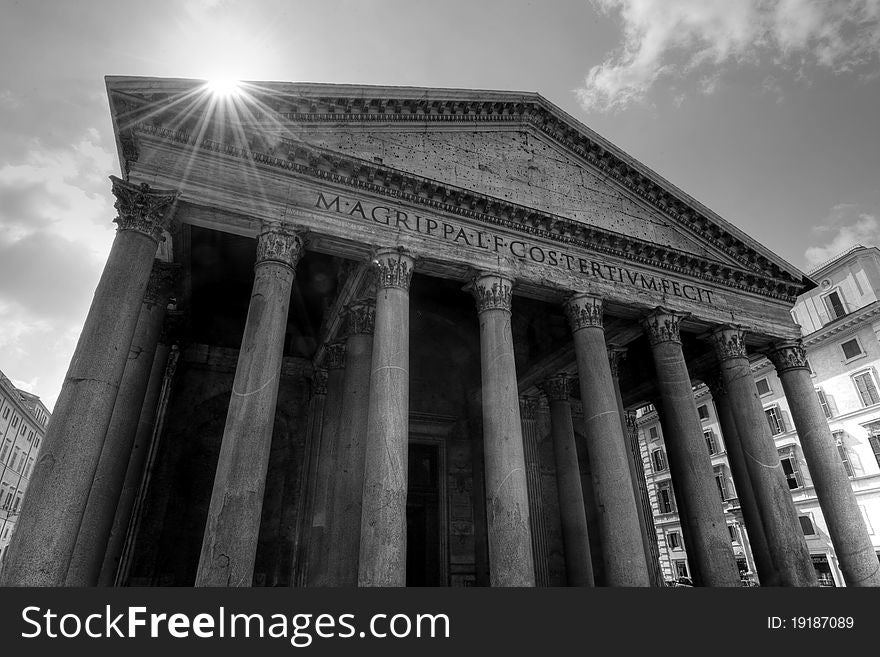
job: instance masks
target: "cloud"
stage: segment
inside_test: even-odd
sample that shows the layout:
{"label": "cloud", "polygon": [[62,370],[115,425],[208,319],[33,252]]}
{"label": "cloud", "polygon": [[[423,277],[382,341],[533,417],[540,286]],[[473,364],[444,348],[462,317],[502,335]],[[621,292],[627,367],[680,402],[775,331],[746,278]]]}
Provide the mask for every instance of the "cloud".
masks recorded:
{"label": "cloud", "polygon": [[864,212],[859,212],[857,206],[852,204],[841,204],[833,208],[826,224],[814,227],[813,232],[817,237],[823,240],[822,244],[807,248],[804,253],[808,268],[813,268],[839,255],[855,245],[874,245],[880,243],[880,220],[876,215]]}
{"label": "cloud", "polygon": [[47,146],[39,140],[30,140],[26,156],[0,164],[0,327],[1,367],[8,376],[23,380],[51,407],[57,395],[115,233],[113,201],[108,176],[114,169],[115,155],[104,147],[97,132],[90,128],[65,147]]}
{"label": "cloud", "polygon": [[[662,78],[686,77],[702,66],[713,66],[716,72],[726,66],[759,62],[769,57],[776,66],[801,68],[806,61],[835,73],[860,72],[867,79],[874,75],[880,49],[880,0],[852,0],[848,2],[825,2],[821,0],[743,0],[735,2],[728,0],[591,0],[596,8],[607,15],[619,15],[623,22],[623,45],[602,63],[592,67],[587,74],[583,88],[576,90],[584,109],[608,111],[644,101],[649,91]],[[718,85],[702,83],[702,92],[711,94]]]}

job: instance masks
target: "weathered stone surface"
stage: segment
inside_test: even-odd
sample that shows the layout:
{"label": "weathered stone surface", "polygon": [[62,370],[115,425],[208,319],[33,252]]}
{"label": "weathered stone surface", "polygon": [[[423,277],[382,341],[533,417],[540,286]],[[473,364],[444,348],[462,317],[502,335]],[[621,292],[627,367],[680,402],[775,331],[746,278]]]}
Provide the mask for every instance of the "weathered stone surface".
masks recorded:
{"label": "weathered stone surface", "polygon": [[404,586],[406,582],[406,526],[407,462],[409,430],[409,288],[413,267],[412,258],[396,249],[382,249],[376,255],[376,274],[378,278],[368,414],[358,579],[359,586]]}
{"label": "weathered stone surface", "polygon": [[68,570],[65,583],[69,586],[95,586],[98,580],[131,453],[167,305],[172,292],[172,265],[155,260],[148,285],[114,408],[79,530],[77,540]]}
{"label": "weathered stone surface", "polygon": [[484,453],[486,462],[486,485],[491,586],[535,586],[535,578],[529,518],[525,462],[512,336],[510,325],[512,281],[502,276],[484,273],[474,280],[474,291],[480,322]]}
{"label": "weathered stone surface", "polygon": [[694,583],[703,586],[739,586],[739,577],[719,496],[715,487],[712,465],[707,451],[689,374],[682,350],[679,325],[683,316],[659,309],[645,320],[645,329],[651,344],[661,405],[661,421],[673,484]]}
{"label": "weathered stone surface", "polygon": [[[603,555],[605,584],[609,586],[650,586],[634,494],[631,480],[622,421],[615,394],[601,320],[601,313],[587,311],[601,306],[601,299],[588,295],[575,295],[568,303],[567,314],[571,320],[579,377],[581,398],[584,416],[584,428],[599,519]],[[585,317],[591,317],[590,321],[580,321]]]}
{"label": "weathered stone surface", "polygon": [[764,539],[773,562],[779,586],[817,586],[816,576],[787,482],[781,468],[777,451],[754,383],[745,349],[742,331],[734,327],[720,327],[712,333],[720,370],[736,429],[734,440],[739,439],[748,472],[748,478],[761,519]]}
{"label": "weathered stone surface", "polygon": [[[249,312],[233,388],[196,579],[196,586],[250,586],[253,579],[261,513],[282,361],[285,331],[294,269],[299,252],[285,249],[282,256],[287,259],[280,263],[276,249],[261,250],[271,256],[257,262]],[[277,239],[292,241],[297,238],[278,230],[268,230],[261,235],[260,242]]]}
{"label": "weathered stone surface", "polygon": [[[164,211],[176,195],[166,192],[158,195],[156,212],[144,212],[120,203],[120,229],[117,233],[56,404],[21,512],[16,532],[9,546],[1,579],[3,585],[38,586],[63,585],[112,413],[157,247],[157,240],[138,229],[123,229],[123,223],[131,221],[150,232],[152,225],[165,222],[165,216],[157,210],[159,205]],[[127,183],[118,186],[124,195],[129,191]]]}

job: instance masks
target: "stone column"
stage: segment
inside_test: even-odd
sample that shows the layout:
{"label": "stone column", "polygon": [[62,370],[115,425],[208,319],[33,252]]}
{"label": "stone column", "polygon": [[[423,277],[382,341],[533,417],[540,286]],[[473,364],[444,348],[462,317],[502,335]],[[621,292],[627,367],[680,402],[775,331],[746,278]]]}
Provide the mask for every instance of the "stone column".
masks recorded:
{"label": "stone column", "polygon": [[741,447],[768,548],[778,577],[778,584],[784,586],[817,586],[816,576],[787,482],[782,470],[779,457],[757,391],[746,354],[743,331],[737,327],[723,326],[715,329],[712,333],[715,350]]}
{"label": "stone column", "polygon": [[120,385],[112,415],[68,570],[65,582],[66,586],[96,586],[130,457],[167,305],[172,293],[174,264],[155,260],[130,348],[128,359]]}
{"label": "stone column", "polygon": [[343,381],[346,364],[346,345],[342,340],[327,345],[324,362],[327,372],[326,395],[324,405],[322,427],[317,454],[316,474],[313,487],[308,555],[308,584],[313,587],[330,586],[329,575],[330,562],[328,553],[329,547],[328,534],[331,499],[333,483],[337,473],[340,438],[339,434],[341,411],[343,404]]}
{"label": "stone column", "polygon": [[543,491],[538,440],[538,432],[536,416],[539,401],[534,397],[520,397],[520,407],[527,480],[527,494],[529,505],[530,530],[533,548],[533,557],[537,587],[548,587],[550,581],[547,530],[544,516]]}
{"label": "stone column", "polygon": [[303,465],[301,482],[297,507],[297,519],[294,552],[294,585],[300,587],[308,586],[308,562],[311,531],[311,521],[314,503],[318,456],[323,425],[323,413],[327,391],[328,372],[323,369],[315,369],[311,381],[306,434],[305,461]]}
{"label": "stone column", "polygon": [[710,389],[716,408],[729,463],[745,525],[748,531],[752,553],[758,577],[762,586],[779,586],[780,582],[768,547],[760,513],[754,495],[741,439],[739,437],[726,387],[719,372],[717,376],[709,378],[706,382]]}
{"label": "stone column", "polygon": [[414,259],[401,249],[386,248],[376,253],[377,294],[369,395],[358,577],[358,586],[406,586],[406,503],[408,474],[409,402],[409,287],[413,272]]}
{"label": "stone column", "polygon": [[114,585],[119,566],[139,487],[143,478],[154,428],[156,423],[158,406],[164,378],[171,351],[172,334],[179,318],[179,313],[173,311],[165,317],[165,324],[155,352],[142,407],[135,432],[135,436],[107,545],[104,555],[98,582],[99,586],[109,587]]}
{"label": "stone column", "polygon": [[176,198],[176,192],[154,190],[145,184],[138,186],[111,176],[116,202],[118,229],[57,402],[23,504],[16,531],[8,548],[0,586],[61,586],[64,582],[118,392],[158,244],[169,225],[169,210]]}
{"label": "stone column", "polygon": [[300,236],[277,224],[266,224],[258,237],[254,283],[228,411],[195,582],[196,586],[251,586],[274,421],[291,290],[297,263],[302,253],[303,243]]}
{"label": "stone column", "polygon": [[570,321],[578,367],[587,451],[591,466],[594,490],[598,511],[606,586],[650,586],[650,582],[627,453],[628,448],[625,438],[606,349],[602,315],[602,302],[600,298],[585,294],[576,294],[565,304],[565,311]]}
{"label": "stone column", "polygon": [[608,359],[613,382],[614,392],[620,414],[625,437],[627,458],[634,493],[646,564],[652,585],[659,586],[663,576],[659,571],[659,562],[654,566],[652,558],[651,545],[648,526],[650,521],[651,531],[656,536],[650,514],[646,515],[642,495],[642,490],[639,485],[640,478],[644,481],[644,472],[638,450],[637,428],[634,434],[628,423],[628,417],[623,402],[619,378],[619,367],[626,355],[627,348],[608,347]]}
{"label": "stone column", "polygon": [[845,470],[818,399],[806,362],[806,355],[801,340],[775,343],[768,354],[775,366],[782,385],[827,526],[847,586],[880,586],[880,566],[862,517],[849,479]]}
{"label": "stone column", "polygon": [[571,411],[570,398],[574,381],[570,375],[560,373],[542,383],[540,387],[548,397],[551,417],[551,432],[554,450],[561,522],[566,560],[567,582],[569,586],[585,586],[590,587],[594,585],[586,514],[580,476]]}
{"label": "stone column", "polygon": [[366,439],[375,317],[375,300],[367,297],[352,304],[347,309],[346,365],[342,387],[342,404],[339,428],[339,447],[336,463],[336,470],[332,478],[333,487],[328,539],[329,569],[329,584],[333,586],[357,587],[364,476]]}
{"label": "stone column", "polygon": [[536,585],[530,526],[524,451],[511,323],[512,280],[503,276],[483,273],[475,278],[472,289],[477,305],[480,330],[483,432],[486,484],[490,577],[492,587],[519,587]]}
{"label": "stone column", "polygon": [[662,408],[663,428],[667,453],[689,560],[695,584],[703,586],[739,586],[740,582],[720,499],[716,486],[710,456],[707,451],[690,378],[683,353],[678,325],[686,315],[659,308],[644,320],[644,327],[651,345]]}

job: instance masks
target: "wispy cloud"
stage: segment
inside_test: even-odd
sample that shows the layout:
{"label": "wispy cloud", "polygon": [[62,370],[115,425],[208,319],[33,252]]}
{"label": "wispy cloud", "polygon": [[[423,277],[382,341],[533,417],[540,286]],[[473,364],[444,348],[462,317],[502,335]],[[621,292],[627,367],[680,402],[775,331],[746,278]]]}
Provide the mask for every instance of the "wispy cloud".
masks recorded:
{"label": "wispy cloud", "polygon": [[[619,15],[623,22],[623,45],[605,61],[589,70],[583,87],[576,91],[585,109],[605,111],[623,108],[632,103],[643,101],[653,86],[663,78],[688,76],[704,65],[712,66],[715,73],[704,79],[712,79],[726,66],[769,60],[773,65],[802,70],[805,65],[816,65],[836,73],[855,72],[870,80],[875,75],[880,49],[880,0],[850,0],[846,2],[827,2],[818,0],[590,0],[604,14]],[[712,93],[717,87],[717,78],[712,85],[701,84],[703,93]]]}
{"label": "wispy cloud", "polygon": [[90,128],[68,147],[47,147],[38,140],[31,141],[25,158],[0,164],[0,327],[0,351],[3,369],[11,376],[24,375],[32,386],[52,381],[51,392],[40,392],[49,407],[53,404],[90,302],[90,296],[82,291],[94,289],[114,236],[112,197],[107,176],[114,168],[115,156],[103,146],[97,132]]}
{"label": "wispy cloud", "polygon": [[832,209],[826,221],[821,225],[814,227],[812,232],[818,244],[808,247],[804,254],[808,269],[822,264],[858,244],[869,246],[880,244],[880,219],[874,214],[862,211],[856,204],[839,204]]}

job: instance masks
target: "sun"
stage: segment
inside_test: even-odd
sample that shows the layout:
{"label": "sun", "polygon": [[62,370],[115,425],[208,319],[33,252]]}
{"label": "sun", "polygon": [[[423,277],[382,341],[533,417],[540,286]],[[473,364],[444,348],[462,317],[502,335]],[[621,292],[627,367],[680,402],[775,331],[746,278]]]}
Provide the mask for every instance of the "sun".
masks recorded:
{"label": "sun", "polygon": [[241,92],[241,84],[239,80],[235,79],[218,77],[210,79],[206,82],[205,88],[213,95],[217,97],[226,97],[226,98],[238,96]]}

